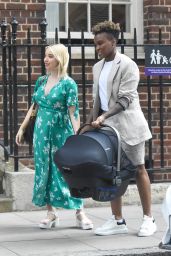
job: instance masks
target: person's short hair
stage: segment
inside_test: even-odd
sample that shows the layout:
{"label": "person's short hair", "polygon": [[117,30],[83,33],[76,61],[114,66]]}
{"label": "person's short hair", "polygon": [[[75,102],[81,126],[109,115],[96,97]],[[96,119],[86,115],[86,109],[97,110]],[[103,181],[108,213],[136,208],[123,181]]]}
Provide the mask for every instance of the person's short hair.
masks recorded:
{"label": "person's short hair", "polygon": [[105,21],[103,22],[97,23],[92,29],[92,33],[95,35],[102,33],[106,33],[110,34],[117,40],[118,40],[120,31],[120,27],[119,23],[114,23],[111,21]]}
{"label": "person's short hair", "polygon": [[69,61],[69,55],[67,47],[66,47],[62,44],[53,44],[55,45],[50,45],[46,47],[46,49],[50,49],[50,50],[58,62],[59,63],[58,70],[60,76],[63,77],[67,74],[68,65]]}

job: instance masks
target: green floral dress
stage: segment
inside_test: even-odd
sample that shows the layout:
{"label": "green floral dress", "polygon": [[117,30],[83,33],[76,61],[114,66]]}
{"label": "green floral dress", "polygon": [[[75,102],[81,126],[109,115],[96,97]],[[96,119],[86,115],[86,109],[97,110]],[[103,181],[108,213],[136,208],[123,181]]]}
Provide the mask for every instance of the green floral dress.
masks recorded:
{"label": "green floral dress", "polygon": [[54,154],[65,142],[68,137],[73,134],[73,130],[69,115],[68,109],[69,105],[77,107],[74,114],[76,119],[79,112],[78,105],[77,86],[73,79],[67,76],[61,79],[50,91],[46,96],[44,90],[48,76],[42,76],[37,79],[34,91],[32,101],[37,103],[39,107],[35,125],[33,142],[34,150],[35,171],[35,175],[33,195],[33,203],[39,206],[43,206],[47,204],[51,205],[55,207],[60,207],[68,209],[78,209],[82,208],[83,203],[82,199],[71,197],[70,192],[66,183],[60,172],[53,161]]}

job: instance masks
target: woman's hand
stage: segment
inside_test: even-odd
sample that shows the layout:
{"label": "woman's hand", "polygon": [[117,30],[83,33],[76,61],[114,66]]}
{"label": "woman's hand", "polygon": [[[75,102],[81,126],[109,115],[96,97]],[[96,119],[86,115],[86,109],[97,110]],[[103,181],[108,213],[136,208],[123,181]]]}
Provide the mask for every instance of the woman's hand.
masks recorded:
{"label": "woman's hand", "polygon": [[17,133],[15,141],[18,146],[22,144],[23,144],[24,140],[23,133],[24,135],[24,130],[21,128],[20,128]]}
{"label": "woman's hand", "polygon": [[69,110],[70,119],[71,121],[74,133],[75,134],[76,134],[80,126],[80,118],[79,113],[77,117],[74,116],[75,111],[75,109],[76,111],[75,106],[71,106],[68,108]]}
{"label": "woman's hand", "polygon": [[105,119],[104,115],[100,115],[102,116],[99,116],[96,120],[91,123],[93,127],[98,128],[99,128],[102,123],[103,123]]}
{"label": "woman's hand", "polygon": [[29,120],[33,110],[34,104],[34,102],[30,107],[23,122],[20,127],[17,133],[15,141],[17,145],[20,145],[24,143],[24,139],[23,135],[25,130],[25,127],[27,127]]}

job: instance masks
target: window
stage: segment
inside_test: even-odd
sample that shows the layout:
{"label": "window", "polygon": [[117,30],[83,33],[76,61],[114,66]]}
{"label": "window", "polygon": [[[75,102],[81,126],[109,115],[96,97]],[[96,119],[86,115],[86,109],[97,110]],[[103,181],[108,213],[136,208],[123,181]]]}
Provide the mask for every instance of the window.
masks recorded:
{"label": "window", "polygon": [[82,29],[85,33],[84,34],[86,39],[90,39],[93,38],[91,31],[92,26],[99,22],[106,20],[111,20],[116,23],[119,22],[121,27],[123,30],[125,39],[133,39],[133,33],[135,26],[137,29],[137,33],[138,43],[142,43],[143,39],[143,0],[74,0],[46,0],[46,16],[48,24],[47,30],[48,34],[48,38],[54,38],[54,32],[56,27],[58,28],[60,40],[67,38],[67,32],[69,27],[71,32],[71,37],[76,39],[80,38],[80,33]]}
{"label": "window", "polygon": [[90,26],[92,27],[99,22],[101,22],[105,20],[109,20],[109,6],[106,4],[91,4],[90,7]]}
{"label": "window", "polygon": [[73,3],[69,3],[68,8],[68,15],[69,19],[68,26],[69,27],[71,32],[73,31],[77,32],[81,31],[81,28],[83,31],[87,31],[87,5],[83,3],[84,4]]}
{"label": "window", "polygon": [[65,4],[63,3],[51,2],[47,2],[46,9],[46,17],[48,24],[48,32],[54,32],[56,27],[60,31],[65,32],[66,30],[65,13]]}

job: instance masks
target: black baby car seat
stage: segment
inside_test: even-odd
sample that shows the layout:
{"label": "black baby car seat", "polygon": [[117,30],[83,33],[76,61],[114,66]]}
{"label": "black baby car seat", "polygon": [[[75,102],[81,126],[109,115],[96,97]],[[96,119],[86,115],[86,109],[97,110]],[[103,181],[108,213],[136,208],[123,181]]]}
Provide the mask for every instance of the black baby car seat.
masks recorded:
{"label": "black baby car seat", "polygon": [[84,124],[78,131],[77,135],[73,135],[68,138],[63,146],[54,154],[54,160],[66,181],[67,182],[72,196],[79,198],[86,198],[91,197],[97,201],[110,201],[124,194],[127,188],[130,179],[135,173],[136,169],[121,148],[121,142],[119,132],[115,128],[105,125],[101,128],[85,132],[80,134]]}

